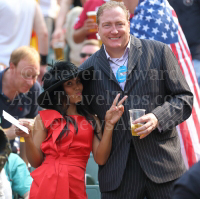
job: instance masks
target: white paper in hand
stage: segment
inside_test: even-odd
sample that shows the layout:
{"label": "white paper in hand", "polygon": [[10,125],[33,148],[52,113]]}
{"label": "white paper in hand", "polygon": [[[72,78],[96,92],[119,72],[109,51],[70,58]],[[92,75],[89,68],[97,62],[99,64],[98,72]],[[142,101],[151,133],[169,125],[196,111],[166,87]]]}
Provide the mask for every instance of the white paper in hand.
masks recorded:
{"label": "white paper in hand", "polygon": [[3,115],[4,119],[5,119],[20,129],[26,133],[29,134],[28,128],[19,124],[19,121],[16,119],[11,115],[5,111],[3,109]]}

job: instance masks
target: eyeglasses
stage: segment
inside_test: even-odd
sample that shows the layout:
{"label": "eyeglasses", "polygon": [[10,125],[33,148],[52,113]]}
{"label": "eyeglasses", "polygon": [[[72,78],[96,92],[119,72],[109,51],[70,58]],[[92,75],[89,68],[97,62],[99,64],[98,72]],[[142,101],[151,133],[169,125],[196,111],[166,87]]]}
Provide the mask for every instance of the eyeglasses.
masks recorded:
{"label": "eyeglasses", "polygon": [[90,56],[93,54],[81,53],[80,52],[80,57],[83,58],[85,58],[87,56],[91,57]]}

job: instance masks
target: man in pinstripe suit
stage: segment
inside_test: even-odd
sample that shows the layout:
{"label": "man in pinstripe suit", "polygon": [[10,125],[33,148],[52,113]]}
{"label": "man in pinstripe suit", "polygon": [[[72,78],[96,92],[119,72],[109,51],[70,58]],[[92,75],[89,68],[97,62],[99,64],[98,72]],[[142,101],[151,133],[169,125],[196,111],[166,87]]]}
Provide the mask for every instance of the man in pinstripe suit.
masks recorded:
{"label": "man in pinstripe suit", "polygon": [[[185,167],[182,159],[179,138],[175,126],[187,119],[190,115],[192,110],[193,96],[180,69],[175,57],[167,45],[156,41],[142,40],[136,38],[130,35],[129,14],[123,3],[115,2],[108,2],[99,8],[97,15],[98,32],[103,42],[101,49],[94,54],[79,67],[84,68],[90,66],[94,66],[95,70],[92,82],[84,86],[84,93],[87,101],[103,123],[106,112],[109,108],[117,93],[121,93],[121,98],[125,95],[129,95],[124,105],[124,114],[116,125],[113,133],[111,154],[106,164],[99,166],[99,184],[102,195],[102,199],[143,199],[145,196],[149,199],[170,199],[171,184],[185,172]],[[137,129],[139,137],[132,137],[130,130],[129,116],[128,109],[146,109],[146,115],[140,118],[135,122],[146,124]]]}

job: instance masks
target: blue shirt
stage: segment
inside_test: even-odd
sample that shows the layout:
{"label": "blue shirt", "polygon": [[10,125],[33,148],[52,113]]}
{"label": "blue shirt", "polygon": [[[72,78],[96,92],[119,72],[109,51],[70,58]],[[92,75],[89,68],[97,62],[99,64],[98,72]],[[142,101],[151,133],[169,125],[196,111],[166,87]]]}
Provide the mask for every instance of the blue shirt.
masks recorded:
{"label": "blue shirt", "polygon": [[12,100],[11,100],[6,96],[4,94],[2,90],[2,81],[3,75],[6,69],[0,72],[0,124],[2,127],[3,128],[9,128],[11,125],[11,123],[10,123],[2,117],[2,115],[3,109],[17,119],[22,118],[33,118],[37,115],[39,110],[39,106],[37,103],[37,99],[40,93],[40,86],[38,82],[36,82],[30,90],[26,93],[21,93]]}
{"label": "blue shirt", "polygon": [[12,190],[21,196],[22,196],[29,191],[30,191],[30,187],[32,183],[32,178],[24,161],[17,155],[13,153],[11,153],[8,158],[8,160],[5,165],[4,167],[5,171],[6,174],[10,183]]}

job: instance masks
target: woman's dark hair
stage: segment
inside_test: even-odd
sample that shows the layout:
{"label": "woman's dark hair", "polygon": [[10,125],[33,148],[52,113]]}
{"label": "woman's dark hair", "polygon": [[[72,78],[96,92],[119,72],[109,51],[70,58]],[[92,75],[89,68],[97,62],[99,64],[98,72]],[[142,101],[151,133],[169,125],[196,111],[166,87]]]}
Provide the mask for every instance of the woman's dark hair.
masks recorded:
{"label": "woman's dark hair", "polygon": [[[64,135],[68,135],[69,131],[69,123],[73,124],[77,134],[78,132],[78,127],[74,118],[73,118],[66,114],[67,110],[69,106],[69,98],[63,88],[63,85],[62,85],[56,89],[56,92],[52,92],[50,93],[50,97],[52,100],[53,105],[55,110],[59,112],[63,117],[66,121],[66,124],[59,136],[57,140],[61,140],[61,139]],[[100,139],[98,135],[99,132],[97,132],[97,125],[94,115],[87,105],[83,103],[84,101],[83,99],[82,102],[81,102],[76,105],[78,114],[79,114],[85,117],[87,121],[91,124],[94,130],[94,133],[97,137],[100,141]],[[84,96],[83,97],[84,99]]]}

